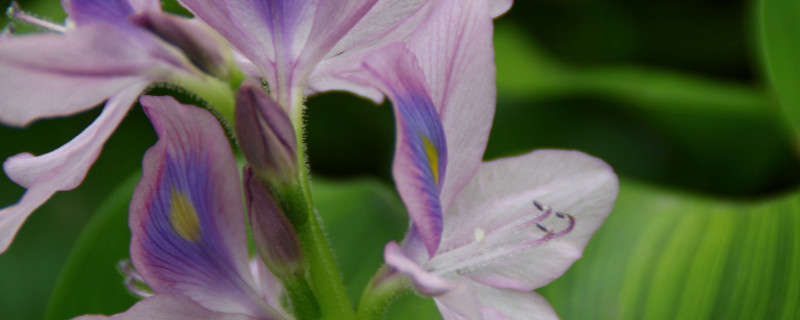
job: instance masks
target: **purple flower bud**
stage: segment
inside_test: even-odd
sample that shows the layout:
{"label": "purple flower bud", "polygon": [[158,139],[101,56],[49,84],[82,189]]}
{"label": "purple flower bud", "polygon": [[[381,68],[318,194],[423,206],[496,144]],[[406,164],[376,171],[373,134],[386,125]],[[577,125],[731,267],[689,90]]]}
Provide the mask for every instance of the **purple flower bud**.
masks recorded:
{"label": "purple flower bud", "polygon": [[269,269],[279,277],[299,274],[302,270],[302,250],[296,233],[283,211],[270,193],[263,185],[250,166],[245,166],[244,171],[244,177],[245,199],[247,207],[248,216],[257,250],[260,256]]}
{"label": "purple flower bud", "polygon": [[253,80],[246,80],[242,84],[236,98],[236,108],[235,112],[236,132],[242,152],[257,175],[272,182],[286,182],[293,178],[297,169],[297,149],[295,132],[291,122],[285,110],[263,90],[260,84]]}
{"label": "purple flower bud", "polygon": [[150,31],[168,43],[180,49],[195,66],[207,73],[221,79],[229,79],[232,73],[233,59],[226,41],[213,30],[197,20],[188,19],[157,11],[148,10],[131,16],[133,22]]}

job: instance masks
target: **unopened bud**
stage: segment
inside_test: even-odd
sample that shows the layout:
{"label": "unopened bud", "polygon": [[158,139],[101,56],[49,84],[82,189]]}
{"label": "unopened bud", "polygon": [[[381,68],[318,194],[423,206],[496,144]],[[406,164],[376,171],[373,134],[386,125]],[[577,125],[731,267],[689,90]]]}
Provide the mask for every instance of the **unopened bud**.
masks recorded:
{"label": "unopened bud", "polygon": [[297,168],[297,145],[295,132],[291,122],[285,110],[263,90],[260,84],[253,80],[246,80],[242,84],[237,94],[235,111],[236,131],[241,150],[248,162],[259,176],[273,183],[291,181],[295,176]]}
{"label": "unopened bud", "polygon": [[303,263],[302,250],[297,236],[294,229],[283,212],[270,193],[263,185],[250,167],[246,165],[244,172],[245,199],[248,209],[248,216],[258,254],[272,272],[280,277],[300,274],[303,269]]}
{"label": "unopened bud", "polygon": [[130,17],[134,22],[155,34],[165,41],[180,49],[193,64],[201,70],[220,79],[230,79],[232,75],[232,68],[234,64],[230,48],[225,40],[215,31],[198,20],[184,18],[158,11],[145,11]]}

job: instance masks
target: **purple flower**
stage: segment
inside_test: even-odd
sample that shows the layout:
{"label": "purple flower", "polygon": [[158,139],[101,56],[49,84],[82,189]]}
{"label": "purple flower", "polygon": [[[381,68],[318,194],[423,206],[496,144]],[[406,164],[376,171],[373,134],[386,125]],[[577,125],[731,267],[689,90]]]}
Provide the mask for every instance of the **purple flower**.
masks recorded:
{"label": "purple flower", "polygon": [[[71,22],[68,27],[60,28],[61,33],[48,33],[0,38],[0,94],[3,98],[0,108],[0,122],[15,126],[24,126],[37,119],[69,115],[87,110],[107,100],[102,113],[90,126],[72,140],[55,151],[39,156],[23,153],[7,159],[4,164],[5,171],[12,180],[28,190],[18,203],[0,210],[0,253],[6,249],[26,217],[57,191],[69,190],[78,186],[97,157],[104,143],[123,118],[142,90],[154,82],[166,82],[193,87],[221,85],[227,90],[227,85],[213,77],[226,73],[222,66],[233,59],[222,49],[215,49],[199,59],[195,52],[204,48],[219,47],[225,41],[198,22],[161,13],[158,0],[72,0],[62,2]],[[14,11],[18,17],[24,18],[24,14]]]}
{"label": "purple flower", "polygon": [[[281,303],[282,287],[259,258],[249,261],[241,184],[231,148],[222,128],[215,117],[205,110],[177,103],[173,98],[144,96],[141,102],[159,137],[158,143],[148,150],[143,161],[143,175],[135,190],[131,201],[129,223],[132,233],[131,260],[136,271],[154,293],[118,317],[129,319],[290,319]],[[256,213],[269,215],[274,212],[263,211]]]}
{"label": "purple flower", "polygon": [[385,249],[386,264],[400,274],[409,276],[421,292],[433,296],[445,319],[547,319],[558,317],[546,301],[532,291],[560,276],[580,255],[589,239],[610,212],[618,190],[617,180],[611,168],[601,160],[573,151],[543,150],[520,156],[482,163],[481,159],[487,142],[495,105],[495,71],[493,62],[491,7],[483,0],[442,0],[433,5],[428,16],[412,34],[408,42],[389,45],[369,55],[363,65],[363,72],[347,75],[349,80],[375,85],[393,101],[398,134],[393,171],[396,185],[412,220],[412,226],[402,245],[392,242]]}
{"label": "purple flower", "polygon": [[[382,94],[370,86],[349,81],[337,75],[359,68],[364,56],[372,50],[392,42],[405,40],[424,17],[434,1],[424,0],[238,0],[223,1],[202,0],[179,0],[181,4],[222,34],[240,54],[242,69],[252,76],[266,80],[275,99],[288,110],[293,119],[297,119],[304,94],[333,90],[347,90],[378,101],[382,99]],[[511,0],[483,0],[491,3],[493,15],[500,15],[511,6]]]}

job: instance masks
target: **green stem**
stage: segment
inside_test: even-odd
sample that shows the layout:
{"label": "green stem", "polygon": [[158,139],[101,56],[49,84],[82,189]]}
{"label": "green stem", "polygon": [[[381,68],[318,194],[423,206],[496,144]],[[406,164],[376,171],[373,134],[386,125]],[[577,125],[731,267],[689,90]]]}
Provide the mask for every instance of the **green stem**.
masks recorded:
{"label": "green stem", "polygon": [[383,315],[390,303],[394,301],[396,297],[410,288],[410,283],[403,277],[393,277],[388,274],[389,270],[386,266],[382,266],[372,278],[362,293],[357,309],[356,319],[363,320],[382,319]]}
{"label": "green stem", "polygon": [[[311,205],[307,205],[307,221],[297,229],[299,239],[301,243],[315,291],[322,310],[322,316],[326,319],[353,319],[352,305],[347,296],[339,270],[335,263],[330,246],[323,232],[319,217]],[[300,174],[302,178],[302,190],[308,204],[312,203],[309,185],[304,168]]]}
{"label": "green stem", "polygon": [[[315,296],[321,310],[321,317],[304,318],[300,312],[296,314],[299,319],[353,319],[354,313],[351,304],[346,294],[340,274],[333,258],[330,245],[324,235],[319,217],[313,207],[307,172],[304,160],[298,160],[298,179],[296,184],[286,185],[275,188],[272,192],[277,195],[277,199],[297,233],[302,250],[306,267]],[[300,155],[304,154],[301,147]]]}
{"label": "green stem", "polygon": [[209,76],[207,77],[188,77],[177,79],[170,81],[178,86],[187,90],[201,99],[208,103],[209,107],[216,111],[220,117],[224,120],[232,127],[234,124],[235,89],[228,83]]}
{"label": "green stem", "polygon": [[[300,183],[299,190],[304,200],[306,217],[305,221],[295,218],[294,222],[301,222],[295,225],[308,266],[313,286],[322,310],[322,319],[338,319],[349,320],[355,317],[352,305],[346,293],[340,273],[333,257],[331,247],[323,231],[319,215],[314,210],[307,167],[302,125],[296,126],[301,133],[297,135],[298,153],[298,176]],[[300,214],[301,210],[293,213]]]}
{"label": "green stem", "polygon": [[304,276],[301,274],[296,276],[292,276],[282,279],[282,281],[292,302],[294,313],[297,319],[318,319],[320,316],[320,307],[308,282],[306,281]]}

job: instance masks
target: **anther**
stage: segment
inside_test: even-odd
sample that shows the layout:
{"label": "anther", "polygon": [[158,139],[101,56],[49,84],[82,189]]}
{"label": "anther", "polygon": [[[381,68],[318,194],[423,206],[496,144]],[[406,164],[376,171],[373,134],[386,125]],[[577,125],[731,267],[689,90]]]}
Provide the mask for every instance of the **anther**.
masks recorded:
{"label": "anther", "polygon": [[542,204],[535,200],[533,202],[534,205],[542,214],[536,217],[532,222],[536,223],[545,220],[552,212],[551,208]]}
{"label": "anther", "polygon": [[22,11],[17,2],[13,1],[7,9],[6,14],[10,19],[23,22],[46,30],[55,32],[59,33],[63,33],[67,31],[66,27],[44,19],[33,16]]}
{"label": "anther", "polygon": [[569,221],[569,225],[563,230],[559,232],[554,235],[555,238],[565,235],[573,230],[576,223],[575,219],[572,215],[566,214],[564,214]]}
{"label": "anther", "polygon": [[[530,220],[521,223],[512,227],[510,231],[517,231],[525,229],[546,219],[552,214],[552,210],[548,207],[543,205],[534,199],[533,204],[541,213],[534,218]],[[548,232],[544,228],[543,231]],[[540,229],[542,228],[540,225]]]}
{"label": "anther", "polygon": [[533,204],[538,210],[544,212],[542,214],[533,219],[533,220],[523,224],[523,226],[530,226],[530,224],[534,224],[542,231],[547,233],[547,235],[537,241],[541,242],[560,237],[572,231],[576,223],[575,219],[572,215],[558,211],[554,212],[556,217],[560,219],[568,219],[569,225],[565,228],[557,233],[548,229],[548,228],[539,223],[546,219],[553,211],[551,207],[542,204],[535,200],[534,199]]}

